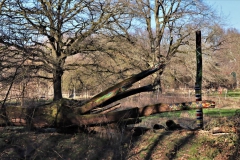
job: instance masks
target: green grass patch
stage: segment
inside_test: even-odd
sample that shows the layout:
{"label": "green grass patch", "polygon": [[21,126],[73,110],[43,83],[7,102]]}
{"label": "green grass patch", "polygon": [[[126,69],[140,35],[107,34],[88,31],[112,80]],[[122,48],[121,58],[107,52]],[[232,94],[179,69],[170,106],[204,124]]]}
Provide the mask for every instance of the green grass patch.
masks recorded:
{"label": "green grass patch", "polygon": [[[238,143],[237,140],[237,136],[235,135],[230,134],[228,135],[216,136],[200,135],[192,139],[191,143],[186,143],[182,149],[180,149],[176,157],[176,159],[179,159],[185,156],[187,158],[185,159],[198,160],[205,160],[216,159],[217,156],[223,154],[227,154],[232,155],[234,152],[234,145]],[[222,158],[217,158],[220,159]]]}
{"label": "green grass patch", "polygon": [[[240,112],[240,110],[238,109],[217,109],[214,108],[210,109],[203,109],[203,114],[206,116],[216,117],[227,116],[227,117],[230,116],[234,116],[235,114]],[[156,114],[146,117],[142,117],[142,120],[147,119],[145,118],[150,119],[151,119],[167,117],[176,117],[176,118],[180,117],[180,116],[182,112],[183,111],[175,111],[173,112],[165,112]],[[194,116],[196,114],[196,110],[190,110],[188,111],[184,110],[184,112],[188,112],[190,114],[188,115]]]}
{"label": "green grass patch", "polygon": [[240,90],[239,89],[237,90],[228,90],[228,92],[227,93],[223,92],[221,93],[223,94],[219,94],[219,92],[214,92],[210,94],[213,96],[219,96],[226,97],[224,96],[229,97],[240,97]]}
{"label": "green grass patch", "polygon": [[205,109],[207,110],[203,110],[203,114],[209,116],[234,116],[238,110],[239,109]]}
{"label": "green grass patch", "polygon": [[[233,116],[237,113],[238,109],[219,109],[214,108],[210,109],[203,109],[203,113],[204,115],[217,117],[220,116]],[[196,113],[196,110],[190,110],[189,112],[190,114],[194,114],[195,111]]]}
{"label": "green grass patch", "polygon": [[227,94],[228,97],[240,97],[240,92],[234,91],[229,91]]}
{"label": "green grass patch", "polygon": [[[181,111],[175,111],[173,112],[165,112],[152,115],[147,117],[149,119],[161,118],[166,117],[180,117]],[[143,117],[144,120],[146,117]]]}

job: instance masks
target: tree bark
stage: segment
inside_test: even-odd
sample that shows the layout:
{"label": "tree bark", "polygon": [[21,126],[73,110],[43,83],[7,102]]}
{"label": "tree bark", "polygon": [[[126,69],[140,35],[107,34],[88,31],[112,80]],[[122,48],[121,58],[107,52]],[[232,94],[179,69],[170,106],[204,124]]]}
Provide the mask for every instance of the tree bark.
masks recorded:
{"label": "tree bark", "polygon": [[54,92],[54,96],[53,101],[56,101],[62,99],[62,84],[61,86],[62,79],[63,71],[61,67],[58,67],[55,71],[55,73],[53,75],[53,80]]}
{"label": "tree bark", "polygon": [[67,118],[74,124],[78,125],[79,126],[86,126],[84,125],[92,126],[101,124],[102,125],[117,122],[121,122],[122,120],[126,120],[130,118],[138,118],[138,108],[131,108],[131,109],[114,112],[112,112],[104,114],[97,114],[79,115],[74,113],[70,114],[68,114]]}

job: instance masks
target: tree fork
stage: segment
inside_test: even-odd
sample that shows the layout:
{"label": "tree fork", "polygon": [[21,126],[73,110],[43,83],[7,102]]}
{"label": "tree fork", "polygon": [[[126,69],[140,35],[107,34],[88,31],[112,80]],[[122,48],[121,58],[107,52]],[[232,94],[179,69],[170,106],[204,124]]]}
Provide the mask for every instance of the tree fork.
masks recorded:
{"label": "tree fork", "polygon": [[[124,92],[129,88],[133,85],[132,84],[150,75],[163,68],[165,66],[158,64],[154,66],[154,67],[139,73],[117,84],[111,87],[97,95],[92,98],[88,101],[85,102],[82,106],[78,108],[78,112],[81,114],[85,114],[87,113],[98,106],[102,105],[103,103],[117,95],[118,95]],[[147,88],[141,88],[144,90]]]}

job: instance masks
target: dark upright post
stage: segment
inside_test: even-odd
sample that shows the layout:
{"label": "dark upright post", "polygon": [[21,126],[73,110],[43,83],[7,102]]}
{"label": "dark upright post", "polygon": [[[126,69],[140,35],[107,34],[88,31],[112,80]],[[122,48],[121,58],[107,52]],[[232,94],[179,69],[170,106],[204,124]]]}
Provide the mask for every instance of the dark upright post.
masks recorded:
{"label": "dark upright post", "polygon": [[[196,78],[195,89],[195,93],[196,101],[202,101],[201,89],[202,87],[202,59],[201,42],[201,31],[196,31],[196,59],[197,65]],[[203,111],[201,106],[197,111],[196,115],[197,117],[197,122],[198,128],[203,128]]]}

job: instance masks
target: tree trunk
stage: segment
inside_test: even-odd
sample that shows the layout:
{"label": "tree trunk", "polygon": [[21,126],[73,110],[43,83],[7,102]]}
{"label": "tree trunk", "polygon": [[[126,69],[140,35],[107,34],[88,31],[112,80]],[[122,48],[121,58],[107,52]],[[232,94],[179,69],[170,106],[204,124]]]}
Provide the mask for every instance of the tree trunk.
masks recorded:
{"label": "tree trunk", "polygon": [[56,101],[62,99],[62,88],[61,84],[62,80],[63,71],[61,67],[58,67],[55,71],[55,73],[53,75],[53,80],[54,92],[54,96],[53,101]]}
{"label": "tree trunk", "polygon": [[[120,93],[126,92],[126,90],[132,86],[132,84],[144,78],[165,67],[164,65],[160,65],[158,64],[151,68],[141,72],[117,84],[98,94],[92,98],[84,104],[78,109],[78,112],[81,114],[85,114],[87,113],[98,106],[103,105],[103,103],[117,95],[122,94]],[[141,87],[140,91],[141,90],[145,90],[149,88],[148,87],[146,88]],[[135,93],[139,93],[139,91],[132,91]],[[122,95],[123,97],[125,96],[123,95]],[[131,92],[130,94],[132,94]]]}
{"label": "tree trunk", "polygon": [[138,108],[139,107],[118,111],[110,112],[103,114],[93,114],[81,115],[76,112],[67,114],[67,115],[66,119],[76,125],[81,126],[87,126],[102,125],[110,123],[118,123],[124,120],[133,119],[138,119],[136,118],[147,116],[158,113],[175,111],[188,110],[197,109],[201,107],[204,108],[214,108],[215,106],[215,102],[208,100],[204,100],[206,101],[192,102],[177,103],[173,104],[163,103],[148,105],[144,107]]}

